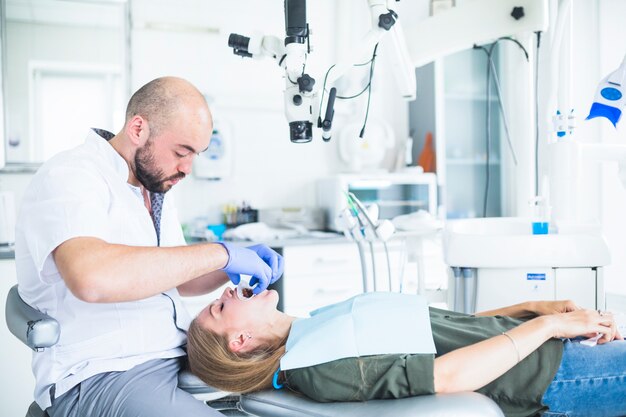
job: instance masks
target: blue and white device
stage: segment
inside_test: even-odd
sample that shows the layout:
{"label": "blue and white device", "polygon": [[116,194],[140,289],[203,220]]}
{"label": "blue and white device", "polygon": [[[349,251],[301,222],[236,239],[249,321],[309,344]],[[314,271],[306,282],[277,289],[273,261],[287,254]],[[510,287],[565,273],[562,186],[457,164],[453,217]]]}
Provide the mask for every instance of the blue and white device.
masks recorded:
{"label": "blue and white device", "polygon": [[602,80],[598,86],[595,97],[594,103],[593,103],[587,120],[597,117],[604,117],[608,119],[616,126],[620,119],[624,108],[626,104],[625,92],[626,74],[626,55],[619,68],[614,71]]}

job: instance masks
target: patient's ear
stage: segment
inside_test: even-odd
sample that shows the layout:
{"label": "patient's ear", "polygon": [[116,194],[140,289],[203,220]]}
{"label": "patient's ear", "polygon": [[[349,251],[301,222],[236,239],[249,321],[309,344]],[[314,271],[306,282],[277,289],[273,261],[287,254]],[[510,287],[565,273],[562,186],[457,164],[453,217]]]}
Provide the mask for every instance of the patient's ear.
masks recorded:
{"label": "patient's ear", "polygon": [[235,353],[246,352],[252,349],[252,337],[248,332],[243,332],[235,335],[231,338],[228,345],[230,350]]}

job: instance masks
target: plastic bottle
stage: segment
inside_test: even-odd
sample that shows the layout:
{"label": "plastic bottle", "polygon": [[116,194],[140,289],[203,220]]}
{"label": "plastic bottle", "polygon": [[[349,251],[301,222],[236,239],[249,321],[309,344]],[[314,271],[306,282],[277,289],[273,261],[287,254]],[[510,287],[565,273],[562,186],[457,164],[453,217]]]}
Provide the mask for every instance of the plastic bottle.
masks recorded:
{"label": "plastic bottle", "polygon": [[436,156],[435,151],[433,145],[433,136],[431,132],[427,132],[425,139],[424,146],[418,158],[418,165],[422,166],[424,172],[436,172]]}
{"label": "plastic bottle", "polygon": [[549,234],[550,216],[550,208],[545,198],[540,196],[538,196],[531,199],[531,203],[533,206],[532,232],[535,235]]}

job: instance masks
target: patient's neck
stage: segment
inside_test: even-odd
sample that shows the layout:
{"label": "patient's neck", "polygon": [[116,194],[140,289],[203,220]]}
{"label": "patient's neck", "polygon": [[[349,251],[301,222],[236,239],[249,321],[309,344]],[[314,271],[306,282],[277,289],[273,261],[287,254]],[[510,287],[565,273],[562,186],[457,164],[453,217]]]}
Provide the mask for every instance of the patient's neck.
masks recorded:
{"label": "patient's neck", "polygon": [[281,340],[285,339],[289,334],[291,327],[292,323],[296,320],[296,317],[293,317],[279,311],[278,310],[276,315],[270,323],[269,328],[269,334],[274,338]]}

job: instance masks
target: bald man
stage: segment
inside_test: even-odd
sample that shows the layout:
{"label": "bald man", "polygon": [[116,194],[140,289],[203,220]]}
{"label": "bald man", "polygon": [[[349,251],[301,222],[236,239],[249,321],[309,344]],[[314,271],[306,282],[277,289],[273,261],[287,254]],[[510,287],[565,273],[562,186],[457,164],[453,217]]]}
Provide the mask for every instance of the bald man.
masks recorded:
{"label": "bald man", "polygon": [[202,416],[219,414],[177,387],[177,375],[185,354],[186,332],[190,320],[179,295],[198,295],[212,291],[230,280],[237,284],[241,274],[251,275],[258,284],[255,291],[260,292],[282,275],[282,257],[263,245],[246,248],[218,243],[186,246],[174,207],[166,193],[178,182],[190,174],[194,157],[208,147],[212,131],[212,117],[203,95],[187,81],[172,77],[155,79],[139,89],[129,100],[124,128],[117,135],[100,129],[92,129],[83,145],[55,156],[41,166],[24,195],[16,230],[16,261],[20,296],[29,304],[59,320],[62,334],[57,345],[33,355],[33,371],[36,379],[35,400],[51,416]]}

